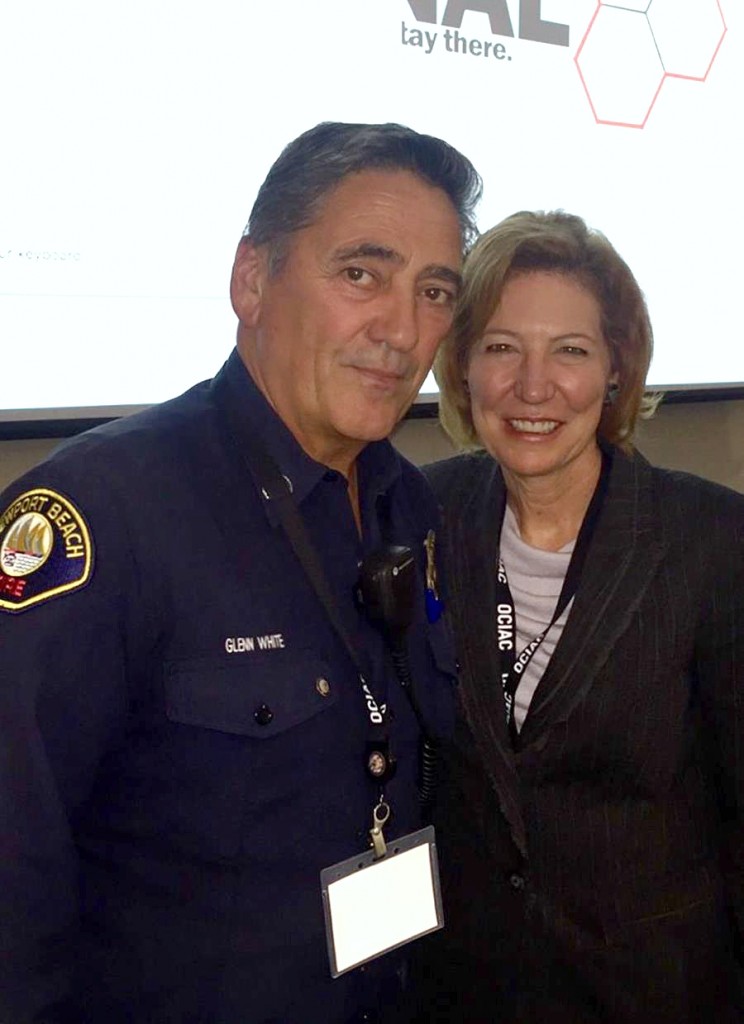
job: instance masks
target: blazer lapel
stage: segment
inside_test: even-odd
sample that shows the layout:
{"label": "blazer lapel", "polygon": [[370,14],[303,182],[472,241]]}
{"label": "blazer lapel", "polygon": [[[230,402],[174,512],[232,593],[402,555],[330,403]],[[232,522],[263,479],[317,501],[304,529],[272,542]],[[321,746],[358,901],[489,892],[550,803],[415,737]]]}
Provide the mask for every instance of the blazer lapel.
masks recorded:
{"label": "blazer lapel", "polygon": [[656,571],[666,546],[654,513],[651,469],[645,459],[637,453],[631,458],[615,452],[607,495],[592,541],[573,606],[563,633],[544,675],[537,688],[520,734],[520,748],[540,746],[552,725],[565,720],[594,683],[616,640],[624,631]]}
{"label": "blazer lapel", "polygon": [[487,478],[481,472],[472,481],[471,497],[455,512],[449,507],[446,528],[448,547],[449,588],[448,600],[452,607],[454,621],[459,624],[460,702],[464,716],[517,847],[526,857],[526,836],[521,810],[514,754],[507,727],[501,679],[501,669],[496,642],[496,608],[495,585],[500,529],[505,499],[503,479],[495,463],[490,463]]}

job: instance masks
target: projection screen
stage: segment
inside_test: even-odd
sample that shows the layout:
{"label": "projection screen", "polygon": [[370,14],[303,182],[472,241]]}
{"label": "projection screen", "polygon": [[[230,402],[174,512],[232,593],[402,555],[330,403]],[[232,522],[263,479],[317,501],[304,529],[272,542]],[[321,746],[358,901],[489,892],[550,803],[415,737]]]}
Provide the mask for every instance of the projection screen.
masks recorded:
{"label": "projection screen", "polygon": [[[109,416],[164,399],[215,373],[232,347],[236,322],[227,297],[231,262],[258,186],[284,143],[319,120],[396,121],[445,138],[471,157],[486,182],[478,220],[482,230],[518,209],[567,209],[605,232],[631,264],[648,298],[657,340],[650,383],[665,388],[741,387],[744,376],[740,314],[742,213],[741,99],[744,94],[743,6],[739,0],[473,0],[185,0],[181,1],[9,0],[0,17],[3,159],[0,198],[0,422]],[[430,398],[436,387],[430,377],[422,395]]]}

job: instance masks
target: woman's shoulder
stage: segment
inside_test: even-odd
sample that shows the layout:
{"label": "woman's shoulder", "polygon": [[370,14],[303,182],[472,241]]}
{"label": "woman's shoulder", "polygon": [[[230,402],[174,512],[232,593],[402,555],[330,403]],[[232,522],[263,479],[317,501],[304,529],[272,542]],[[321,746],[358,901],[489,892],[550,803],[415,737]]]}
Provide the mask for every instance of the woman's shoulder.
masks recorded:
{"label": "woman's shoulder", "polygon": [[488,453],[482,450],[461,454],[422,466],[422,470],[440,501],[445,502],[453,496],[459,496],[470,491],[474,487],[482,488],[485,483],[501,476],[498,465]]}
{"label": "woman's shoulder", "polygon": [[616,477],[618,483],[617,498],[648,493],[652,502],[647,506],[659,529],[670,535],[696,537],[696,543],[715,544],[720,537],[731,537],[733,532],[737,537],[744,538],[744,494],[722,484],[685,471],[651,465],[640,453],[636,452],[631,456],[616,454],[614,463],[620,471]]}
{"label": "woman's shoulder", "polygon": [[722,545],[728,553],[726,557],[732,557],[741,562],[744,551],[744,495],[721,484],[686,473],[671,471],[664,478],[664,497],[659,504],[667,511],[675,505],[695,531],[698,547],[712,550]]}
{"label": "woman's shoulder", "polygon": [[683,513],[707,510],[724,515],[730,515],[736,518],[744,517],[744,494],[725,485],[685,471],[649,465],[650,475],[662,506],[669,512],[676,508]]}

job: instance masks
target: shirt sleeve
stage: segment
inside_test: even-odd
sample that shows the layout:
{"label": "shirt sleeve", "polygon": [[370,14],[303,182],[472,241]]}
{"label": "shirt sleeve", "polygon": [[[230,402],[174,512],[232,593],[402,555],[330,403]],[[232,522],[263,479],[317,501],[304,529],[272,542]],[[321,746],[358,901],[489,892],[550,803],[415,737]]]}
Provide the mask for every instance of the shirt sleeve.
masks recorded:
{"label": "shirt sleeve", "polygon": [[[0,922],[0,1020],[5,1024],[67,1020],[65,1006],[72,992],[78,922],[78,867],[73,835],[75,817],[89,796],[101,757],[125,719],[127,704],[127,615],[132,593],[131,555],[125,557],[115,509],[98,496],[89,507],[74,474],[57,474],[53,465],[18,482],[0,502],[0,576],[5,598],[0,605]],[[81,557],[72,546],[80,543],[80,530],[62,530],[74,522],[75,512],[88,529],[89,574],[81,581],[81,569],[65,563]],[[29,504],[23,496],[45,494],[49,500]],[[54,520],[62,514],[54,505],[70,513],[58,526]]]}

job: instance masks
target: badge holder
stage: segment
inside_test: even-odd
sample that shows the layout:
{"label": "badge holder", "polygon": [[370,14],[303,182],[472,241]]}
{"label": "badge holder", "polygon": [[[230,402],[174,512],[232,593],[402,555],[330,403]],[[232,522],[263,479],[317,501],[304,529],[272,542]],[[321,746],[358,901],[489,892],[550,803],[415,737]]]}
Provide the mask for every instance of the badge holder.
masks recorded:
{"label": "badge holder", "polygon": [[331,976],[335,978],[411,941],[443,927],[444,923],[434,830],[431,826],[386,843],[381,832],[389,814],[389,808],[382,802],[375,807],[371,835],[373,849],[322,870],[320,875]]}

